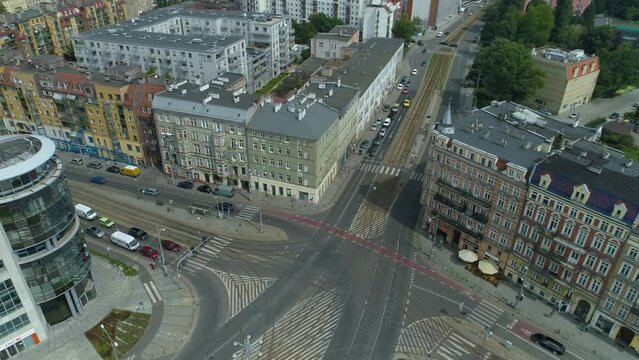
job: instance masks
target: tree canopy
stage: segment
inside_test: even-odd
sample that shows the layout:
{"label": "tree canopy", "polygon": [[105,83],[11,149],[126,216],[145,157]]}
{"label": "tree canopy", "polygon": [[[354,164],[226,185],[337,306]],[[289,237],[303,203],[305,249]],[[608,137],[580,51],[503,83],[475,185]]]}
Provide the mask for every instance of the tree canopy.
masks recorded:
{"label": "tree canopy", "polygon": [[546,45],[549,39],[554,23],[554,17],[551,7],[544,3],[533,3],[528,6],[526,11],[519,19],[517,27],[517,39],[526,45],[536,47]]}
{"label": "tree canopy", "polygon": [[394,26],[392,30],[393,36],[396,38],[403,38],[406,43],[410,43],[414,30],[414,23],[410,21],[406,15],[402,15],[402,17],[399,21],[395,22]]}
{"label": "tree canopy", "polygon": [[572,21],[573,13],[572,0],[558,0],[554,12],[554,26],[551,33],[550,37],[551,41],[560,46],[565,47],[569,27]]}
{"label": "tree canopy", "polygon": [[344,24],[341,20],[335,17],[330,17],[323,13],[316,13],[309,16],[308,21],[311,25],[315,28],[316,32],[321,33],[330,32],[335,26]]}
{"label": "tree canopy", "polygon": [[497,38],[490,45],[481,49],[478,54],[476,61],[477,70],[481,72],[481,81],[489,95],[494,99],[516,101],[522,101],[531,97],[543,84],[544,73],[534,65],[528,49],[520,43],[502,38]]}
{"label": "tree canopy", "polygon": [[607,0],[602,3],[604,9],[607,14],[614,17],[623,19],[628,20],[639,20],[639,1],[635,0]]}
{"label": "tree canopy", "polygon": [[298,22],[294,20],[292,21],[292,25],[295,31],[295,43],[310,45],[310,39],[314,37],[317,33],[324,32],[328,32],[338,25],[343,25],[342,21],[334,17],[329,17],[322,13],[310,15],[308,21],[304,21]]}

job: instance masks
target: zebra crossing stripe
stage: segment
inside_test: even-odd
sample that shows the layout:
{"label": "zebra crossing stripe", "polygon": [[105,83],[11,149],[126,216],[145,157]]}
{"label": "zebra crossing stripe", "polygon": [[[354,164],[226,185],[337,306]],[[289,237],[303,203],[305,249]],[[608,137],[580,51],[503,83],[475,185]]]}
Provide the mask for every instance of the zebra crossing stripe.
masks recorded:
{"label": "zebra crossing stripe", "polygon": [[388,173],[391,168],[389,167],[387,167],[385,172],[384,173],[384,174],[388,174]]}
{"label": "zebra crossing stripe", "polygon": [[441,348],[437,351],[437,355],[438,354],[444,358],[446,360],[454,360],[456,359],[452,358],[445,354],[440,351],[440,350],[444,350],[445,349]]}
{"label": "zebra crossing stripe", "polygon": [[491,311],[500,314],[504,312],[504,310],[493,304],[484,300],[484,301],[481,302],[480,306],[485,307],[483,308],[488,308],[490,312]]}
{"label": "zebra crossing stripe", "polygon": [[[460,351],[468,354],[470,353],[458,344],[456,343],[454,339],[450,339],[450,337],[447,341],[447,343],[454,347],[458,349],[458,351]],[[453,350],[452,348],[451,350]]]}
{"label": "zebra crossing stripe", "polygon": [[143,286],[153,305],[163,300],[158,290],[153,281],[149,281],[144,283]]}
{"label": "zebra crossing stripe", "polygon": [[475,344],[464,338],[452,332],[451,337],[453,337],[460,341],[465,342],[465,343],[473,348],[476,346]]}

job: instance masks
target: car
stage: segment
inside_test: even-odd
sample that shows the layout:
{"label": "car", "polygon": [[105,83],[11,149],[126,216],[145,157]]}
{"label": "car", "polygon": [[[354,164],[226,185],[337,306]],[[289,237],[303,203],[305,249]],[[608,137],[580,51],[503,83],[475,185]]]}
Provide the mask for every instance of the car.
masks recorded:
{"label": "car", "polygon": [[442,32],[437,32],[437,36],[436,34],[437,37],[441,37],[445,34]]}
{"label": "car", "polygon": [[407,94],[408,94],[409,90],[408,87],[405,87],[402,91],[402,93]]}
{"label": "car", "polygon": [[158,196],[159,194],[159,190],[156,188],[150,187],[146,187],[142,189],[139,191],[143,194],[153,196]]}
{"label": "car", "polygon": [[114,226],[114,223],[110,218],[106,217],[101,217],[99,220],[99,224],[108,228],[110,228]]}
{"label": "car", "polygon": [[458,46],[457,44],[453,43],[449,43],[448,46],[452,48],[457,48]]}
{"label": "car", "polygon": [[79,158],[78,160],[78,158],[74,158],[69,161],[70,164],[79,165],[83,165],[83,159]]}
{"label": "car", "polygon": [[451,32],[447,31],[446,30],[445,35],[449,35],[450,33]]}
{"label": "car", "polygon": [[422,40],[418,40],[417,43],[417,45],[422,46],[424,45],[424,42]]}
{"label": "car", "polygon": [[107,180],[105,177],[101,176],[93,176],[88,180],[92,183],[99,184],[104,184],[108,181]]}
{"label": "car", "polygon": [[448,42],[444,41],[439,42],[440,46],[441,45],[447,46],[448,44]]}
{"label": "car", "polygon": [[384,137],[385,136],[387,132],[387,128],[382,128],[379,132],[378,134],[380,137]]}
{"label": "car", "polygon": [[423,50],[422,48],[422,53],[427,53],[427,49],[425,47]]}
{"label": "car", "polygon": [[576,119],[578,116],[578,114],[576,113],[571,113],[569,116],[570,119]]}
{"label": "car", "polygon": [[377,136],[373,139],[372,143],[373,145],[380,146],[383,140],[380,136]]}
{"label": "car", "polygon": [[411,100],[409,99],[405,99],[403,103],[403,106],[406,108],[410,107],[411,104]]}
{"label": "car", "polygon": [[378,146],[374,145],[372,145],[367,151],[368,156],[371,157],[375,156],[376,152],[378,148]]}
{"label": "car", "polygon": [[101,238],[105,236],[105,232],[97,227],[98,226],[92,226],[86,229],[86,233],[91,236],[97,238]]}
{"label": "car", "polygon": [[382,119],[381,118],[377,118],[374,123],[374,125],[379,126],[381,125],[382,121]]}
{"label": "car", "polygon": [[137,227],[131,227],[128,232],[128,235],[130,235],[139,240],[146,240],[148,236],[148,233],[142,229]]}
{"label": "car", "polygon": [[541,108],[540,113],[547,116],[551,116],[552,115],[551,111],[550,111],[547,109],[542,109]]}
{"label": "car", "polygon": [[426,60],[425,62],[424,60],[421,64],[421,66],[426,66],[427,64]]}
{"label": "car", "polygon": [[392,121],[391,118],[386,118],[383,123],[384,128],[385,127],[389,127]]}
{"label": "car", "polygon": [[172,252],[179,252],[181,248],[180,246],[181,245],[170,240],[162,240],[161,243],[162,248],[163,248]]}
{"label": "car", "polygon": [[102,163],[93,161],[92,162],[88,162],[86,166],[89,168],[97,169],[101,169],[103,165]]}
{"label": "car", "polygon": [[378,126],[374,124],[370,127],[371,132],[372,131],[376,131],[378,130]]}
{"label": "car", "polygon": [[364,149],[368,147],[370,142],[368,141],[370,140],[363,140],[360,144],[359,148]]}
{"label": "car", "polygon": [[390,110],[390,106],[388,104],[384,104],[383,109],[382,108],[383,112],[389,112]]}
{"label": "car", "polygon": [[205,193],[211,193],[213,190],[213,188],[208,185],[204,184],[206,185],[202,185],[197,188],[197,191]]}
{"label": "car", "polygon": [[636,108],[639,108],[639,102],[635,102],[632,106]]}
{"label": "car", "polygon": [[216,210],[222,211],[228,213],[233,212],[234,208],[233,203],[223,202],[222,203],[218,203],[215,208],[216,208]]}
{"label": "car", "polygon": [[403,83],[399,83],[397,87],[398,90],[402,90],[404,86],[404,85]]}
{"label": "car", "polygon": [[536,333],[531,336],[531,341],[544,348],[556,355],[561,355],[565,353],[565,348],[563,344],[556,340],[548,336],[544,335],[540,333]]}
{"label": "car", "polygon": [[413,68],[411,73],[412,75],[416,75],[417,73],[417,69],[415,68]]}
{"label": "car", "polygon": [[194,183],[192,181],[186,180],[187,181],[182,181],[178,182],[177,187],[184,189],[191,189],[194,187]]}
{"label": "car", "polygon": [[410,87],[411,86],[411,82],[409,81],[407,81],[405,85],[406,87]]}
{"label": "car", "polygon": [[402,75],[401,82],[404,83],[408,80],[408,76],[407,75],[404,75],[403,77]]}
{"label": "car", "polygon": [[612,113],[609,117],[609,118],[614,120],[619,118],[620,116],[620,114],[616,112]]}
{"label": "car", "polygon": [[117,166],[113,165],[106,168],[106,171],[112,173],[116,173],[116,174],[120,172],[120,168]]}
{"label": "car", "polygon": [[159,254],[158,250],[155,249],[150,246],[146,245],[144,246],[142,246],[139,251],[141,255],[152,259],[156,259],[159,255]]}

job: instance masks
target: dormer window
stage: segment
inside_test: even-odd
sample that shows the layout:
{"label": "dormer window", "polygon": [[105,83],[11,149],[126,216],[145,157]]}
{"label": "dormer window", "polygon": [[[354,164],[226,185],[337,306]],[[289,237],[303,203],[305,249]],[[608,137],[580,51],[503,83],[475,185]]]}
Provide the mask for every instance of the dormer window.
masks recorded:
{"label": "dormer window", "polygon": [[540,186],[546,189],[548,188],[552,180],[549,174],[545,174],[540,177],[539,186]]}
{"label": "dormer window", "polygon": [[590,195],[590,191],[587,186],[587,185],[583,184],[578,186],[573,187],[573,191],[571,197],[572,200],[575,200],[585,204],[588,200]]}
{"label": "dormer window", "polygon": [[627,208],[622,200],[618,200],[615,204],[612,211],[612,216],[618,219],[623,219],[627,211]]}

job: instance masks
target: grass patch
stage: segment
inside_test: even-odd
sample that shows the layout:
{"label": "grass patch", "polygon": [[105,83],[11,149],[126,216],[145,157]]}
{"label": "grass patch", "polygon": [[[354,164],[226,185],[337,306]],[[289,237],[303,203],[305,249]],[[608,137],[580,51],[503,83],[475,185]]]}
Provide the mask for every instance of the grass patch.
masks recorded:
{"label": "grass patch", "polygon": [[[94,327],[85,332],[85,335],[91,343],[102,359],[109,360],[121,358],[136,344],[143,334],[145,329],[149,322],[150,318],[150,314],[138,313],[125,310],[114,309]],[[114,355],[111,340],[117,343],[116,352]],[[104,326],[103,330],[100,325]]]}
{"label": "grass patch", "polygon": [[269,81],[266,85],[256,91],[255,94],[258,96],[263,96],[271,92],[288,74],[286,73],[282,73],[277,76]]}
{"label": "grass patch", "polygon": [[638,161],[639,159],[639,147],[635,146],[631,135],[621,135],[610,132],[604,129],[601,137],[601,141],[606,144],[616,149],[623,151],[627,159]]}
{"label": "grass patch", "polygon": [[601,117],[600,117],[585,124],[586,127],[595,128],[599,127],[599,126],[604,124],[608,121],[605,118]]}
{"label": "grass patch", "polygon": [[107,255],[94,250],[90,250],[90,251],[92,255],[100,257],[108,261],[113,265],[119,267],[126,276],[136,276],[138,275],[138,271],[132,266],[119,260],[113,258]]}

